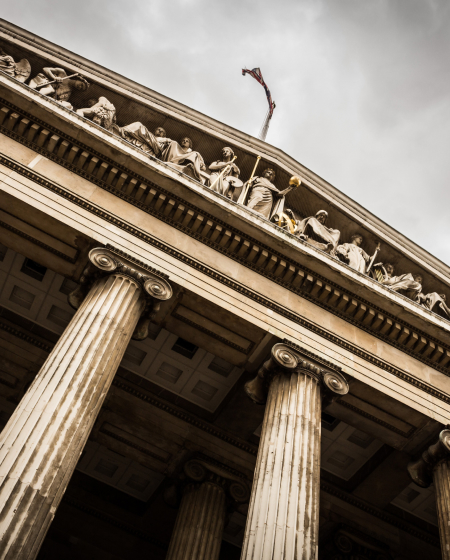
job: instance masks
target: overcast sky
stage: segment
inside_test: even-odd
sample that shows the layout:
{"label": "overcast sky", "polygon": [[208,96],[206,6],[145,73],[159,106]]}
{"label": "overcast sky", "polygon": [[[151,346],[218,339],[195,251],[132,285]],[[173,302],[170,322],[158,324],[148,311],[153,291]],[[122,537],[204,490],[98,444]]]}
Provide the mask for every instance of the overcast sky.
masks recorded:
{"label": "overcast sky", "polygon": [[439,258],[450,265],[450,71],[450,0],[51,0],[4,0],[1,13],[3,18],[223,122],[257,136],[268,106],[262,87],[249,76],[241,76],[241,68],[260,67],[277,105],[267,139]]}

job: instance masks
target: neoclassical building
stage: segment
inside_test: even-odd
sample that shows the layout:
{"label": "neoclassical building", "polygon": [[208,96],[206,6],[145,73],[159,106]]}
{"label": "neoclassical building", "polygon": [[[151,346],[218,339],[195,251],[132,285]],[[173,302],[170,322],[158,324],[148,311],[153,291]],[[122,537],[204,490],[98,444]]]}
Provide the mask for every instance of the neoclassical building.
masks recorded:
{"label": "neoclassical building", "polygon": [[0,20],[0,421],[0,560],[164,560],[399,560],[450,559],[450,430],[450,310],[450,269],[284,152],[202,114],[9,23]]}

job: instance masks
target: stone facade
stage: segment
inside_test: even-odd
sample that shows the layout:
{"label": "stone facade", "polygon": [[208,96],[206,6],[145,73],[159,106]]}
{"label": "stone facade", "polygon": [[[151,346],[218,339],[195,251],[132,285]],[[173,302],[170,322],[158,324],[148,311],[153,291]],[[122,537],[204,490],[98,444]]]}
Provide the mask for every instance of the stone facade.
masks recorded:
{"label": "stone facade", "polygon": [[109,560],[133,557],[184,559],[332,559],[358,557],[367,559],[438,558],[448,549],[448,467],[443,427],[450,423],[449,268],[386,225],[283,152],[213,120],[9,24],[0,23],[0,83],[0,347],[0,417],[4,428],[0,437],[0,559],[94,558]]}

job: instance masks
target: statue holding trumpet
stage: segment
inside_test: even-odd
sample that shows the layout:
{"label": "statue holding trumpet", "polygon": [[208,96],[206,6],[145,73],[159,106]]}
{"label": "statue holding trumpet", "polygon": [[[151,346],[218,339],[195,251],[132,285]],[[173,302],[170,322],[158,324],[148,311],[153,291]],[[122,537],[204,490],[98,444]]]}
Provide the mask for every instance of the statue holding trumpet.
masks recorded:
{"label": "statue holding trumpet", "polygon": [[261,176],[255,176],[256,169],[261,158],[262,157],[258,156],[250,179],[245,183],[238,201],[238,203],[245,205],[269,220],[282,216],[284,207],[285,196],[292,190],[300,186],[301,182],[298,177],[292,177],[287,188],[281,191],[274,184],[276,174],[274,170],[270,168],[266,169]]}

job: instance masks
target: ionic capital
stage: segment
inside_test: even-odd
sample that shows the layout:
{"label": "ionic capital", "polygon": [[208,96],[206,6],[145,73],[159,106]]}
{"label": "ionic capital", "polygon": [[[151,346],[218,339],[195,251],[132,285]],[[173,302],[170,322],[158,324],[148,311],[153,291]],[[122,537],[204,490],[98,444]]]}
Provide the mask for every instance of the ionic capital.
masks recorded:
{"label": "ionic capital", "polygon": [[109,246],[105,248],[93,248],[89,254],[89,261],[82,274],[79,285],[73,292],[68,295],[68,302],[73,308],[78,309],[96,280],[103,277],[114,274],[120,274],[133,280],[141,287],[145,302],[143,308],[140,319],[137,325],[132,338],[136,340],[144,340],[148,335],[148,328],[150,322],[159,308],[160,302],[170,299],[173,294],[172,288],[168,280],[168,276],[142,263],[120,251]]}
{"label": "ionic capital", "polygon": [[183,489],[192,484],[196,485],[204,483],[214,484],[222,488],[227,498],[228,508],[233,509],[239,505],[247,503],[250,497],[250,487],[245,478],[228,469],[223,465],[204,456],[200,456],[189,460],[185,463],[182,470],[177,479],[166,489],[164,498],[167,504],[173,507],[177,507],[181,499]]}
{"label": "ionic capital", "polygon": [[317,357],[312,357],[308,354],[284,342],[275,344],[272,348],[270,358],[261,366],[256,377],[252,380],[246,383],[244,389],[249,397],[257,404],[265,404],[271,380],[277,375],[290,375],[293,373],[303,374],[312,378],[320,384],[325,393],[333,397],[342,396],[348,393],[349,386],[344,376],[335,368],[326,365]]}
{"label": "ionic capital", "polygon": [[418,486],[427,487],[433,482],[433,471],[436,466],[443,461],[450,460],[450,429],[445,429],[440,432],[438,441],[430,446],[422,455],[418,460],[410,462],[407,467],[410,477]]}

